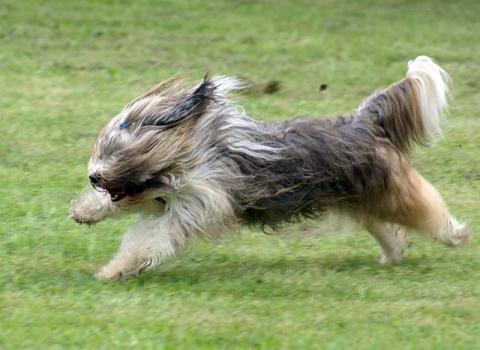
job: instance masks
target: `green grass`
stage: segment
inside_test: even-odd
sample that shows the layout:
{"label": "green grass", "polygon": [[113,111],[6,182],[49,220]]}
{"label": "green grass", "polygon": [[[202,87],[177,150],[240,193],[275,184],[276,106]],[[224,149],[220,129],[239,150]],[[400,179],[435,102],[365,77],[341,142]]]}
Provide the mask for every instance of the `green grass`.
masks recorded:
{"label": "green grass", "polygon": [[[416,237],[404,263],[391,268],[377,265],[378,247],[365,232],[336,233],[327,226],[324,234],[281,237],[252,232],[224,238],[219,242],[199,242],[158,269],[126,282],[104,283],[94,280],[91,274],[115,252],[121,233],[135,218],[104,222],[90,229],[78,226],[67,219],[69,201],[86,183],[86,163],[97,132],[127,101],[158,81],[180,71],[198,79],[206,73],[233,74],[261,84],[273,79],[281,81],[281,90],[273,95],[251,94],[238,98],[252,115],[265,119],[281,119],[296,115],[332,115],[348,113],[368,93],[403,77],[407,60],[423,53],[433,56],[453,75],[455,94],[444,139],[431,149],[418,149],[413,159],[418,169],[439,188],[454,213],[468,222],[474,234],[480,230],[480,123],[477,117],[480,109],[480,2],[476,1],[361,1],[134,1],[0,1],[0,307],[0,348],[150,348],[183,349],[207,348],[304,349],[471,349],[480,347],[480,243],[475,236],[469,246],[454,251]],[[319,92],[319,84],[328,84],[328,90]],[[304,231],[304,227],[291,227],[292,231]]]}

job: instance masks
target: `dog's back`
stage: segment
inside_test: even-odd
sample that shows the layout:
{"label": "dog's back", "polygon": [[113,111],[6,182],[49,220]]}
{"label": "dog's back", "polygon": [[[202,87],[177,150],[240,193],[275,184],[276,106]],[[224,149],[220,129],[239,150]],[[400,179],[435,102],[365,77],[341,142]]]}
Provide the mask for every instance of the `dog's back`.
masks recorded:
{"label": "dog's back", "polygon": [[[270,134],[280,146],[280,156],[265,163],[252,158],[241,158],[241,162],[250,162],[249,166],[242,165],[240,169],[247,169],[252,180],[249,184],[253,189],[244,212],[245,219],[249,222],[271,225],[305,216],[315,216],[332,207],[359,215],[376,215],[386,211],[392,196],[400,196],[400,188],[411,188],[411,166],[408,155],[412,143],[426,144],[441,133],[439,126],[443,111],[446,107],[449,78],[445,71],[424,55],[410,62],[406,78],[367,98],[351,116],[325,120],[313,119],[299,119],[280,124],[269,124]],[[383,214],[391,219],[399,214]]]}
{"label": "dog's back", "polygon": [[384,152],[391,144],[387,139],[379,135],[378,128],[372,123],[362,122],[353,117],[344,118],[340,117],[332,120],[312,119],[302,119],[290,121],[283,124],[270,126],[276,141],[283,146],[278,158],[263,163],[249,157],[236,158],[237,162],[248,163],[248,167],[241,163],[240,169],[247,169],[244,174],[251,178],[246,187],[249,191],[243,215],[247,222],[273,226],[279,223],[306,217],[312,217],[322,214],[327,208],[356,208],[376,205],[379,199],[388,189],[390,181],[390,166]]}

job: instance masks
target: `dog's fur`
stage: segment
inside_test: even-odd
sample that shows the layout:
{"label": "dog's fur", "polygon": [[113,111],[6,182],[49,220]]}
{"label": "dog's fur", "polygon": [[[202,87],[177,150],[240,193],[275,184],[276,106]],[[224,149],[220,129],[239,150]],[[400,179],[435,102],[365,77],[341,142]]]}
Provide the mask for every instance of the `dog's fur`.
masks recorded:
{"label": "dog's fur", "polygon": [[71,217],[79,223],[92,224],[109,217],[134,211],[139,213],[139,221],[126,233],[117,256],[97,273],[98,278],[118,278],[136,274],[159,263],[193,238],[199,236],[217,236],[246,224],[275,227],[282,223],[306,217],[315,217],[331,209],[354,218],[372,234],[381,246],[383,263],[401,260],[407,244],[404,229],[418,230],[445,244],[455,246],[468,241],[467,227],[451,217],[440,195],[412,166],[407,156],[413,143],[428,144],[441,134],[440,122],[447,103],[449,75],[425,55],[409,62],[409,69],[404,79],[369,97],[349,116],[332,119],[296,119],[281,123],[265,123],[251,120],[241,108],[228,99],[228,92],[241,88],[240,82],[228,77],[216,77],[191,85],[176,77],[159,84],[127,105],[103,130],[97,140],[89,165],[89,177],[95,189],[85,191],[72,203]]}

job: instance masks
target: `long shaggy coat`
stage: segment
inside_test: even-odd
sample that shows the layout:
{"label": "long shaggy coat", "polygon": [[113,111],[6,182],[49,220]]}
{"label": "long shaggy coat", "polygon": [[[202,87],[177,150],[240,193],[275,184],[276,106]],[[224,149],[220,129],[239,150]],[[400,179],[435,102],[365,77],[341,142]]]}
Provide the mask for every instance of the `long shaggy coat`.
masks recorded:
{"label": "long shaggy coat", "polygon": [[445,71],[426,56],[421,56],[410,62],[406,78],[370,96],[349,116],[332,119],[296,119],[281,123],[258,122],[250,118],[243,109],[228,98],[228,92],[241,88],[240,82],[228,77],[216,77],[191,85],[176,77],[159,84],[131,102],[111,120],[99,135],[89,163],[89,179],[95,189],[85,191],[72,203],[71,216],[80,223],[92,224],[111,216],[134,211],[140,213],[138,222],[126,234],[119,251],[112,261],[97,273],[99,278],[118,278],[136,274],[159,263],[196,236],[217,236],[235,229],[242,224],[273,227],[305,217],[315,217],[331,209],[355,219],[373,235],[381,246],[383,263],[401,260],[406,247],[405,228],[418,230],[448,245],[458,245],[468,240],[467,227],[451,217],[440,195],[411,165],[408,155],[413,143],[426,145],[441,134],[440,122],[447,103],[449,77]]}

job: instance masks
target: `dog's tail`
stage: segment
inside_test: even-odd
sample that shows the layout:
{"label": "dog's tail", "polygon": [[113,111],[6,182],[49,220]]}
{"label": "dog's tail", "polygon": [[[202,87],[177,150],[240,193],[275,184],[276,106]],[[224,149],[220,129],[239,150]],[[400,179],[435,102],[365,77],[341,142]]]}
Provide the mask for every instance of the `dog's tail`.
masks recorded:
{"label": "dog's tail", "polygon": [[368,119],[382,128],[385,134],[400,151],[407,152],[413,142],[426,145],[442,135],[441,124],[444,112],[448,105],[447,101],[450,79],[448,73],[427,56],[420,56],[408,62],[408,70],[405,78],[386,89],[375,93],[364,101],[357,110],[356,114],[359,119]]}

